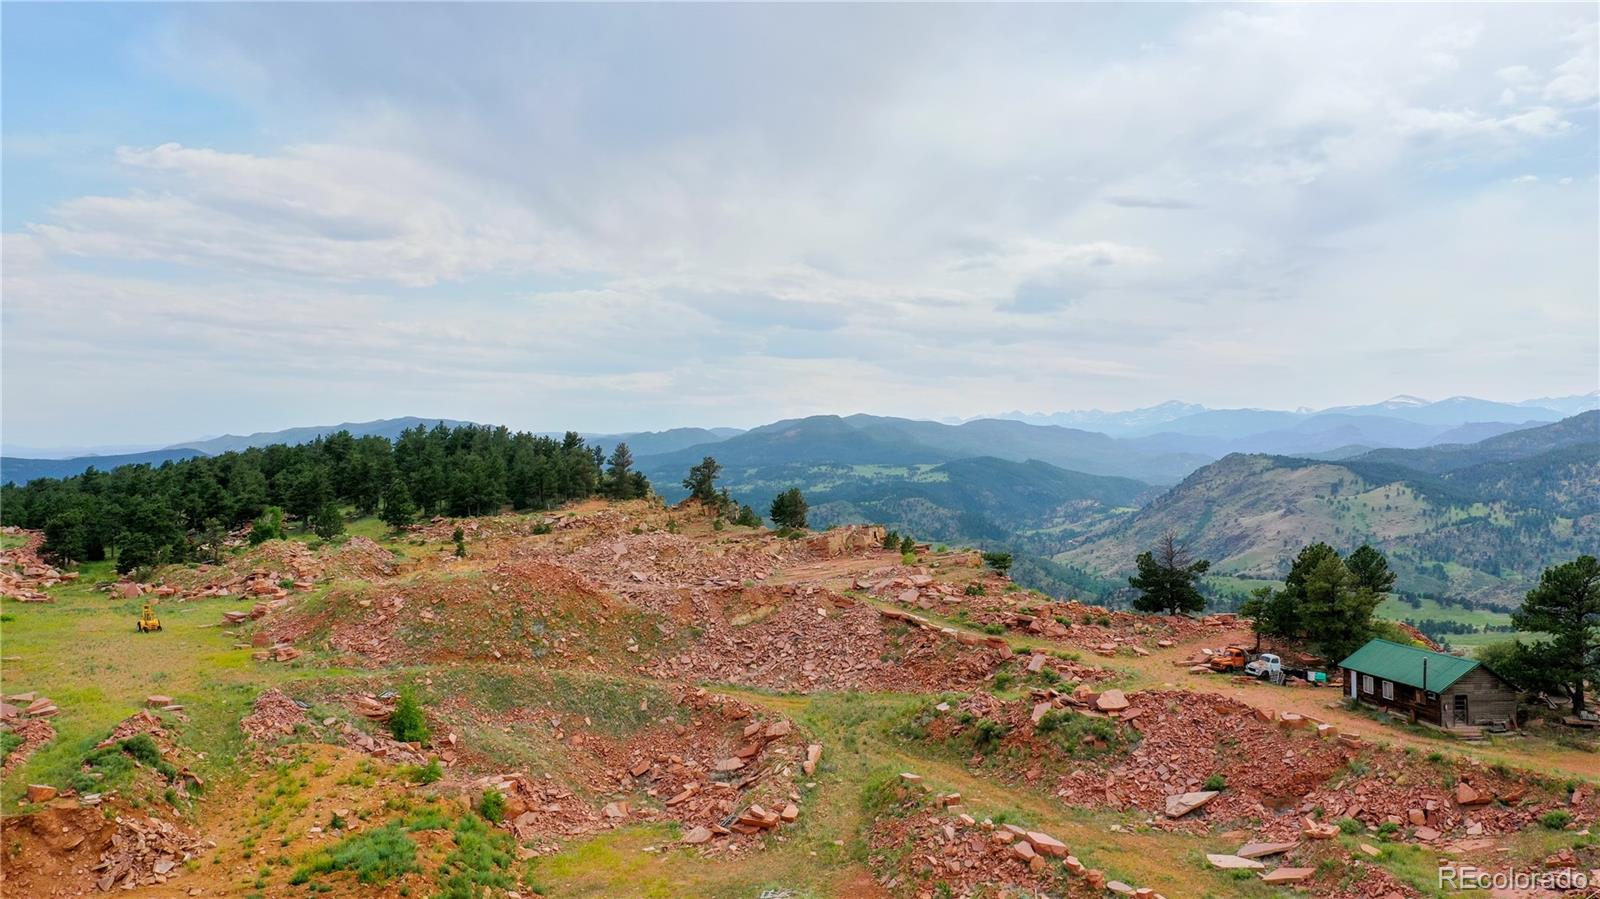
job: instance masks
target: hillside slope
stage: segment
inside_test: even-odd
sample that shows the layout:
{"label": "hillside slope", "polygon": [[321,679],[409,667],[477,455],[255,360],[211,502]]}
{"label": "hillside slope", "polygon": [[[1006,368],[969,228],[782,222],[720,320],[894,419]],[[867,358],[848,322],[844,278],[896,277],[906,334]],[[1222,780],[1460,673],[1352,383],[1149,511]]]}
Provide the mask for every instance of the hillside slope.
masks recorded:
{"label": "hillside slope", "polygon": [[[1594,412],[1553,425],[1495,437],[1467,447],[1438,452],[1371,454],[1341,462],[1258,455],[1234,455],[1201,469],[1138,512],[1080,539],[1058,559],[1102,574],[1127,571],[1135,555],[1169,529],[1183,536],[1222,573],[1254,577],[1280,577],[1296,549],[1319,540],[1347,550],[1367,541],[1388,553],[1400,575],[1399,588],[1424,593],[1450,593],[1510,603],[1526,590],[1544,567],[1592,549],[1600,539],[1600,444],[1588,437]],[[1475,463],[1434,474],[1385,458],[1446,467],[1460,460]]]}
{"label": "hillside slope", "polygon": [[1442,444],[1420,449],[1378,448],[1358,457],[1356,461],[1390,463],[1428,473],[1442,473],[1488,462],[1509,461],[1530,458],[1552,450],[1585,445],[1600,446],[1600,411],[1589,411],[1550,424],[1503,433],[1470,443]]}

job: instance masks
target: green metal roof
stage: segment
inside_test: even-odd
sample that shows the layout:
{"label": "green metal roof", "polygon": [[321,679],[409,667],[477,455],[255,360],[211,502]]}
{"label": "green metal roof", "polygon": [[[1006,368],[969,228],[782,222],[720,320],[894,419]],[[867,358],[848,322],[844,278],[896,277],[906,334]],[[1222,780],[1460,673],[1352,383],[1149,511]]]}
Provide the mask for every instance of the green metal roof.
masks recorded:
{"label": "green metal roof", "polygon": [[[1447,689],[1458,680],[1479,666],[1480,662],[1381,639],[1373,639],[1340,663],[1341,667],[1379,678],[1437,693]],[[1427,684],[1422,683],[1425,669]]]}

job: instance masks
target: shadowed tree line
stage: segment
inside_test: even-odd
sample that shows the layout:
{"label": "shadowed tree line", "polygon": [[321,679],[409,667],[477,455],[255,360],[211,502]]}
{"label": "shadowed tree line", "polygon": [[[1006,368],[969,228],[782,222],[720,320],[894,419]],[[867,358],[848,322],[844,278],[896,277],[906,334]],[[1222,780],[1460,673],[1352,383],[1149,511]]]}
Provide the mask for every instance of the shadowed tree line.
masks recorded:
{"label": "shadowed tree line", "polygon": [[504,508],[541,509],[592,496],[631,499],[650,495],[649,481],[634,469],[626,444],[618,444],[609,456],[571,431],[560,439],[489,426],[439,426],[408,429],[393,441],[381,436],[354,437],[344,430],[302,445],[275,445],[151,466],[137,465],[0,487],[0,522],[45,531],[45,553],[62,562],[116,560],[121,571],[162,563],[215,557],[228,529],[253,522],[259,538],[282,536],[283,511],[325,538],[343,531],[342,506],[352,506],[360,516],[377,514],[397,529],[421,516],[489,514]]}

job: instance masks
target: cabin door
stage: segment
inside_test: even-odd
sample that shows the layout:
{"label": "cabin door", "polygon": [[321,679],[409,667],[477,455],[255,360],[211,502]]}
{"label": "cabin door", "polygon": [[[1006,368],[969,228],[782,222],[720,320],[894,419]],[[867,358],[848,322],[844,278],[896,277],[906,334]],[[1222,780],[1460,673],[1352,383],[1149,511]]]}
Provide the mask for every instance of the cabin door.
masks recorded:
{"label": "cabin door", "polygon": [[1453,724],[1458,725],[1466,725],[1470,723],[1468,700],[1467,694],[1453,694]]}

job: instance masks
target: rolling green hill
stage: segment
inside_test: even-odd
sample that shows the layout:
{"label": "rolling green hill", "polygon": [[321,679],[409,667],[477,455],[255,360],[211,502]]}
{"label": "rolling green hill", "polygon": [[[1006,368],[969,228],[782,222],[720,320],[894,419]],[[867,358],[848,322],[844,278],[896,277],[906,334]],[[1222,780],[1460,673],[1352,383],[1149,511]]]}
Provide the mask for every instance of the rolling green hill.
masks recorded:
{"label": "rolling green hill", "polygon": [[653,455],[638,454],[638,466],[673,499],[671,488],[689,467],[706,455],[713,455],[730,471],[767,472],[782,465],[935,465],[959,459],[987,456],[1017,462],[1036,460],[1074,471],[1170,485],[1214,457],[1195,454],[1142,450],[1131,443],[1088,431],[983,418],[960,425],[863,415],[839,416],[828,415],[776,422],[724,440]]}

